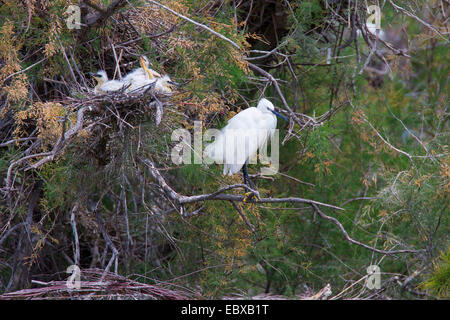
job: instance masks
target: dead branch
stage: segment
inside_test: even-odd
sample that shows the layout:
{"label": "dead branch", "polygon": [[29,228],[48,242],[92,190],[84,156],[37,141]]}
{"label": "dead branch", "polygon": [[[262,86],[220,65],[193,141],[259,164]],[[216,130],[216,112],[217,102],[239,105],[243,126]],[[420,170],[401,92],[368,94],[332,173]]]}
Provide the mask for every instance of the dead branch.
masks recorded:
{"label": "dead branch", "polygon": [[241,50],[241,47],[233,41],[219,33],[215,31],[209,27],[203,24],[197,22],[179,13],[160,3],[156,1],[152,0],[147,0],[147,1],[160,7],[181,18],[195,25],[204,29],[229,43],[234,47],[239,50]]}
{"label": "dead branch", "polygon": [[91,17],[86,21],[86,25],[90,27],[93,26],[100,25],[106,21],[110,16],[114,14],[116,10],[117,10],[126,4],[127,0],[116,0],[111,3],[106,9],[100,8],[98,5],[94,4],[89,0],[83,0],[83,3],[97,11],[97,14]]}
{"label": "dead branch", "polygon": [[435,27],[421,19],[407,10],[396,4],[391,0],[389,0],[389,3],[397,10],[402,12],[412,18],[416,20],[423,25],[437,34],[448,43],[449,40],[435,28]]}
{"label": "dead branch", "polygon": [[75,246],[74,251],[75,249],[74,258],[74,264],[78,266],[79,266],[80,258],[80,253],[79,240],[76,222],[75,217],[75,211],[78,210],[78,204],[77,202],[71,211],[71,213],[70,220],[72,228],[74,238]]}

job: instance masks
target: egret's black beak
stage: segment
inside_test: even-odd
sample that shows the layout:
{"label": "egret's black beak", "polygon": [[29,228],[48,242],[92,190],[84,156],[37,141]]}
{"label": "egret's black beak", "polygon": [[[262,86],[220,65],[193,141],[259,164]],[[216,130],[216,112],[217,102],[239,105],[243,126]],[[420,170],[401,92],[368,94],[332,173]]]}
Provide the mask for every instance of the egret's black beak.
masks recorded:
{"label": "egret's black beak", "polygon": [[90,75],[93,77],[99,77],[101,76],[97,74],[92,72],[89,72],[89,76]]}
{"label": "egret's black beak", "polygon": [[271,112],[275,114],[275,115],[279,117],[285,121],[289,122],[289,119],[280,113],[274,110],[271,110]]}
{"label": "egret's black beak", "polygon": [[169,84],[179,87],[181,87],[181,84],[178,83],[173,81],[168,81]]}

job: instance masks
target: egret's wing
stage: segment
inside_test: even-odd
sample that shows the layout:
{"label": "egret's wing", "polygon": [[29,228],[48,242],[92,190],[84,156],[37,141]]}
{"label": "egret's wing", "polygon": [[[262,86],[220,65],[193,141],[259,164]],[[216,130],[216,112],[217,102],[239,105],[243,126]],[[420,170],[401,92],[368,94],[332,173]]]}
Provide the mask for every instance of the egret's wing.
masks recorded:
{"label": "egret's wing", "polygon": [[261,111],[254,107],[250,107],[238,113],[230,119],[229,119],[227,124],[224,128],[224,130],[229,129],[241,129],[256,128],[257,122],[261,115]]}
{"label": "egret's wing", "polygon": [[115,91],[122,89],[125,84],[124,82],[116,80],[111,80],[102,84],[100,87],[101,90],[106,92]]}
{"label": "egret's wing", "polygon": [[204,152],[217,163],[224,163],[224,175],[238,173],[246,161],[253,158],[258,149],[261,135],[265,135],[262,120],[263,115],[261,111],[253,107],[241,111],[228,121],[228,124],[222,129],[221,133],[212,144],[208,145]]}
{"label": "egret's wing", "polygon": [[[264,122],[261,126],[268,129],[264,130],[259,130],[258,145],[260,157],[260,161],[265,164],[269,161],[268,156],[268,152],[267,147],[269,140],[271,140],[275,132],[277,121],[276,117],[271,115],[272,114],[266,114],[265,117]],[[272,152],[274,152],[274,149],[272,149]]]}
{"label": "egret's wing", "polygon": [[245,124],[249,122],[253,115],[256,108],[250,108],[242,111],[235,115],[235,116],[228,120],[228,124],[222,129],[220,134],[216,136],[214,142],[206,146],[205,151],[205,155],[212,159],[219,164],[224,163],[226,154],[230,154],[230,151],[227,152],[227,147],[226,142],[232,140],[231,136],[234,130],[243,130],[248,128]]}
{"label": "egret's wing", "polygon": [[127,74],[123,79],[124,82],[131,82],[133,79],[141,77],[145,78],[145,72],[143,68],[138,68]]}
{"label": "egret's wing", "polygon": [[154,79],[151,80],[145,77],[135,77],[131,82],[130,86],[128,87],[126,91],[129,92],[145,86],[150,84],[154,82],[156,80]]}

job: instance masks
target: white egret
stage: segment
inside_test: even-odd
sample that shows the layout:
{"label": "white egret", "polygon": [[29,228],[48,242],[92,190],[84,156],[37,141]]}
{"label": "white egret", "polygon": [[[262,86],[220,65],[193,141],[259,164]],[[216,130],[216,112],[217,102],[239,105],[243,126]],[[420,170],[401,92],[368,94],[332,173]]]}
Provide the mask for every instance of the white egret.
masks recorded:
{"label": "white egret", "polygon": [[268,140],[272,137],[277,124],[276,115],[288,121],[288,119],[274,110],[274,105],[268,100],[264,98],[259,101],[257,108],[251,107],[240,112],[230,119],[227,124],[216,138],[214,142],[206,146],[204,154],[211,159],[220,164],[224,164],[223,175],[231,175],[236,173],[243,169],[243,173],[244,183],[248,184],[250,188],[253,188],[247,172],[247,164],[249,159],[255,156],[258,150],[267,144]]}
{"label": "white egret", "polygon": [[105,93],[119,90],[123,88],[125,84],[123,81],[115,80],[108,80],[108,78],[107,74],[104,70],[100,70],[96,73],[91,73],[91,74],[97,82],[97,84],[94,89],[94,92],[98,94],[99,93]]}
{"label": "white egret", "polygon": [[146,56],[144,55],[142,55],[141,58],[141,65],[144,70],[148,73],[150,78],[156,78],[161,77],[161,74],[160,74],[154,70],[150,68],[149,69],[150,62]]}
{"label": "white egret", "polygon": [[168,94],[172,92],[172,86],[179,86],[179,84],[175,82],[171,81],[170,77],[167,75],[161,76],[160,74],[153,70],[149,68],[148,67],[149,64],[147,59],[147,63],[143,63],[141,59],[141,64],[143,69],[146,71],[147,75],[147,79],[151,79],[150,83],[152,83],[156,80],[154,92]]}

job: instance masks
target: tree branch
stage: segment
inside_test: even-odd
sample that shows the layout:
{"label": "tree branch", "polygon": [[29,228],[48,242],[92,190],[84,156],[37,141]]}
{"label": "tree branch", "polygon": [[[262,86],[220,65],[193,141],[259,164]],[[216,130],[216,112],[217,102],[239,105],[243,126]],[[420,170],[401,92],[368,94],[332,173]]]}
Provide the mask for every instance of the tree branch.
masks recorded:
{"label": "tree branch", "polygon": [[261,198],[256,200],[253,198],[249,199],[244,196],[229,194],[224,194],[225,191],[238,188],[243,188],[254,193],[258,198],[259,193],[244,184],[237,184],[224,187],[212,193],[199,195],[190,196],[180,195],[169,186],[153,163],[153,162],[148,159],[139,158],[149,169],[150,174],[169,198],[180,205],[211,200],[219,200],[243,202],[245,198],[248,203],[306,203],[311,205],[315,205],[327,207],[338,210],[345,210],[345,209],[332,205],[312,200],[294,197],[286,198]]}
{"label": "tree branch", "polygon": [[369,250],[386,255],[400,254],[407,253],[417,253],[425,251],[426,250],[397,250],[387,251],[374,248],[367,245],[351,238],[343,226],[336,218],[332,217],[329,216],[322,212],[316,204],[312,204],[312,206],[317,214],[322,218],[329,221],[333,222],[341,231],[348,242],[355,244]]}
{"label": "tree branch", "polygon": [[94,9],[99,13],[92,17],[87,21],[86,20],[86,25],[90,27],[95,25],[99,25],[103,23],[105,21],[112,15],[113,15],[116,10],[125,5],[126,1],[127,0],[116,0],[111,3],[105,10],[94,4],[89,0],[83,0],[83,4],[84,3],[88,6]]}
{"label": "tree branch", "polygon": [[[137,158],[148,167],[150,175],[155,179],[157,183],[170,199],[179,205],[198,202],[200,201],[221,200],[230,201],[236,209],[236,206],[235,202],[242,202],[246,198],[243,196],[222,193],[224,192],[236,188],[243,188],[254,191],[247,186],[242,184],[231,185],[220,189],[213,193],[191,196],[180,195],[169,186],[150,159]],[[307,199],[299,198],[261,198],[257,200],[251,199],[247,199],[247,202],[252,203],[306,203],[312,206],[313,210],[323,219],[333,222],[341,231],[348,242],[355,244],[369,250],[386,255],[409,253],[418,253],[425,250],[395,250],[389,251],[377,249],[351,238],[341,223],[336,218],[328,216],[319,209],[319,206],[327,207],[338,210],[345,210],[339,207]],[[253,231],[254,227],[246,221],[243,216],[244,221],[248,224],[251,230]],[[242,212],[238,211],[242,218]]]}
{"label": "tree branch", "polygon": [[152,0],[147,0],[147,1],[160,7],[181,18],[195,25],[204,29],[220,38],[225,41],[229,43],[234,47],[239,50],[241,50],[241,47],[233,41],[219,33],[215,31],[209,27],[205,25],[195,21],[179,13],[160,3],[156,1]]}

